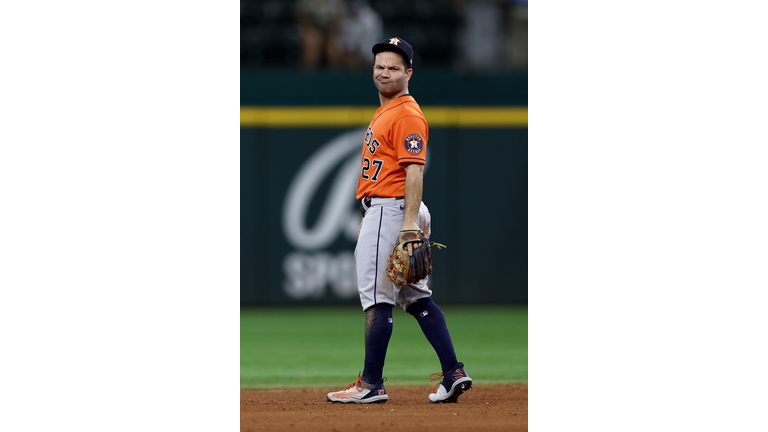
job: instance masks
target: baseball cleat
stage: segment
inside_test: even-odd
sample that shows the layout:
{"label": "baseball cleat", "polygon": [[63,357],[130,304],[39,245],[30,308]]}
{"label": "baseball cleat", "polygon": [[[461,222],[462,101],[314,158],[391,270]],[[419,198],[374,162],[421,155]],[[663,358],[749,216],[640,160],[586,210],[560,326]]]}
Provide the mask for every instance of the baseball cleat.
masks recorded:
{"label": "baseball cleat", "polygon": [[463,363],[458,363],[451,373],[449,377],[444,377],[443,373],[437,373],[430,375],[431,382],[443,378],[441,382],[436,385],[432,393],[428,396],[430,403],[455,403],[460,395],[472,388],[472,380],[465,372]]}
{"label": "baseball cleat", "polygon": [[373,385],[364,384],[359,373],[357,381],[350,384],[340,391],[327,393],[327,401],[335,403],[384,403],[388,400],[388,396],[383,385],[387,378],[383,378]]}

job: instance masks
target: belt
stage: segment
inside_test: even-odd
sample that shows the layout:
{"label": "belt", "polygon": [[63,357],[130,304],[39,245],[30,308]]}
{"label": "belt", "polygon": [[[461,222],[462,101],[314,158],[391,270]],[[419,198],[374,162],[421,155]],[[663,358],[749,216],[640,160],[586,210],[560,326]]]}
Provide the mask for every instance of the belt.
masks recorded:
{"label": "belt", "polygon": [[397,200],[401,200],[405,197],[390,197],[386,198],[382,197],[364,197],[361,201],[360,211],[364,217],[366,212],[373,204],[381,204],[389,202],[393,202]]}

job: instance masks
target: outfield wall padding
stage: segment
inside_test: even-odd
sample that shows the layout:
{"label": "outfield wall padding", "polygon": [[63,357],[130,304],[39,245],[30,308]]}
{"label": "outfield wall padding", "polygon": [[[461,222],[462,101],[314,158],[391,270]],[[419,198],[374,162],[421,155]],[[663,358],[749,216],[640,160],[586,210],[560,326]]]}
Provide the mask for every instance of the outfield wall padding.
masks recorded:
{"label": "outfield wall padding", "polygon": [[[360,214],[354,191],[359,173],[359,161],[365,126],[344,128],[324,127],[317,128],[241,127],[241,305],[359,304],[353,255]],[[527,128],[474,128],[430,127],[423,197],[432,214],[433,239],[449,247],[434,252],[434,273],[429,280],[437,303],[527,303]]]}

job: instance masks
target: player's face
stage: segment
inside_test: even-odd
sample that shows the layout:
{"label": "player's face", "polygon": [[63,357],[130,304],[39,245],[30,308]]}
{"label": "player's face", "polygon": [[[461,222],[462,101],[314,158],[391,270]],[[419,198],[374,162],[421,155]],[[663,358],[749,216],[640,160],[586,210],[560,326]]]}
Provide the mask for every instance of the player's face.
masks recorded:
{"label": "player's face", "polygon": [[373,75],[374,83],[378,91],[383,95],[387,97],[397,94],[407,88],[407,84],[412,73],[412,69],[406,69],[403,58],[397,53],[386,51],[376,54],[373,70]]}

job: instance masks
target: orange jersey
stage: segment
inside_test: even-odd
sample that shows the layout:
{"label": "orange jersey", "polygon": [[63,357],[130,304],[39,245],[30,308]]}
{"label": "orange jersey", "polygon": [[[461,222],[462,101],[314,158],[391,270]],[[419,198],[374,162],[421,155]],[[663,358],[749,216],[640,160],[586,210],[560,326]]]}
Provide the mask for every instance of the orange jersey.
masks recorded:
{"label": "orange jersey", "polygon": [[404,193],[406,174],[404,166],[413,163],[426,164],[426,147],[428,139],[428,127],[425,117],[412,96],[404,95],[378,108],[371,122],[364,139],[361,158],[361,169],[358,181],[356,197],[358,201],[365,197],[403,197]]}

